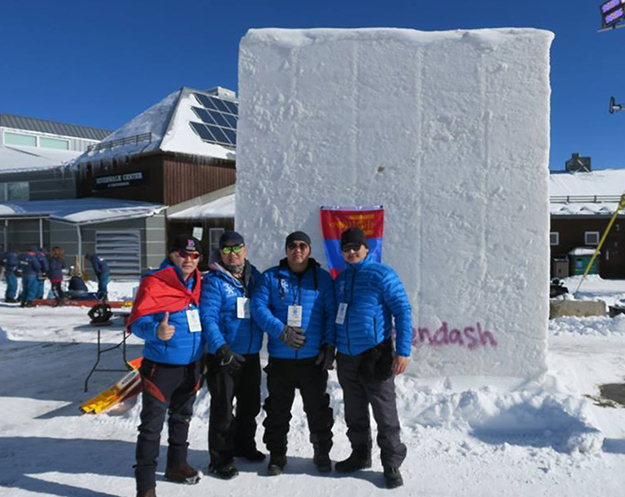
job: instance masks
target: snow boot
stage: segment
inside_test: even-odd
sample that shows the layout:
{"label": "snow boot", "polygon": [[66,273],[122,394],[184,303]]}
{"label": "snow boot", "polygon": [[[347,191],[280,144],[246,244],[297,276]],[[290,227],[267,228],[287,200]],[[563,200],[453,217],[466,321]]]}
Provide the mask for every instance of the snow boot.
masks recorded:
{"label": "snow boot", "polygon": [[403,485],[403,479],[399,470],[399,468],[395,467],[385,466],[383,472],[387,488],[392,489],[397,488]]}
{"label": "snow boot", "polygon": [[238,475],[238,470],[232,463],[228,463],[221,466],[216,467],[210,464],[208,469],[210,473],[220,478],[227,480],[234,478]]}
{"label": "snow boot", "polygon": [[196,484],[200,481],[200,477],[199,472],[190,466],[191,465],[186,464],[182,469],[167,468],[165,474],[165,479],[166,479],[172,482],[185,484],[192,485]]}
{"label": "snow boot", "polygon": [[365,445],[360,447],[354,447],[350,456],[346,459],[335,464],[335,470],[340,473],[351,473],[363,469],[371,468],[371,449]]}
{"label": "snow boot", "polygon": [[285,467],[287,463],[287,456],[283,455],[272,454],[268,465],[267,474],[270,476],[277,476],[283,473]]}
{"label": "snow boot", "polygon": [[332,471],[332,463],[329,454],[329,450],[315,448],[314,453],[313,461],[319,473],[328,473]]}
{"label": "snow boot", "polygon": [[156,497],[155,487],[151,489],[143,491],[138,491],[136,497]]}

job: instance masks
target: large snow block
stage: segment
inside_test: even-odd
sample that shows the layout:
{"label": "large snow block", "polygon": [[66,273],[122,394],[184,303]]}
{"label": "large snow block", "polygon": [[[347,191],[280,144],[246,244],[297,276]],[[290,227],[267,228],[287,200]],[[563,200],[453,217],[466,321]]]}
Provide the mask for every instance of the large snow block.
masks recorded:
{"label": "large snow block", "polygon": [[284,257],[284,236],[301,228],[313,237],[313,256],[325,263],[319,217],[320,205],[383,205],[385,209],[384,260],[398,272],[407,290],[413,308],[414,346],[409,372],[418,376],[467,375],[537,377],[545,371],[548,313],[548,245],[549,61],[552,33],[533,29],[494,29],[429,33],[397,29],[315,30],[251,29],[241,41],[239,69],[240,100],[237,155],[236,226],[246,237],[250,259],[264,269]]}

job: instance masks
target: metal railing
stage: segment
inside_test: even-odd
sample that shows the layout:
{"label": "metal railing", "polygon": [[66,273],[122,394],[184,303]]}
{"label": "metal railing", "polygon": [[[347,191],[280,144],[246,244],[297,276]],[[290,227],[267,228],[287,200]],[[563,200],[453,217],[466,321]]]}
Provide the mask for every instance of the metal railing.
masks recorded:
{"label": "metal railing", "polygon": [[123,138],[99,143],[88,147],[88,151],[95,151],[109,149],[130,144],[136,144],[143,141],[152,142],[152,133],[150,132],[145,133]]}
{"label": "metal railing", "polygon": [[550,196],[550,203],[618,203],[622,197],[619,195],[601,195],[589,196],[574,195],[570,196]]}

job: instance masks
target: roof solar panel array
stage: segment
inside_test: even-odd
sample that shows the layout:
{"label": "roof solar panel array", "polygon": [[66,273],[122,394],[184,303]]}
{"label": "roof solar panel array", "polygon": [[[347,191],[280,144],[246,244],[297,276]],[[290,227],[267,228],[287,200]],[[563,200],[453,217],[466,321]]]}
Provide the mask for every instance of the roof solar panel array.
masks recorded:
{"label": "roof solar panel array", "polygon": [[190,121],[191,128],[199,135],[201,139],[210,143],[214,143],[231,147],[236,147],[236,133],[238,114],[238,107],[237,103],[209,95],[194,93],[194,96],[201,107],[193,105],[192,109],[201,122]]}

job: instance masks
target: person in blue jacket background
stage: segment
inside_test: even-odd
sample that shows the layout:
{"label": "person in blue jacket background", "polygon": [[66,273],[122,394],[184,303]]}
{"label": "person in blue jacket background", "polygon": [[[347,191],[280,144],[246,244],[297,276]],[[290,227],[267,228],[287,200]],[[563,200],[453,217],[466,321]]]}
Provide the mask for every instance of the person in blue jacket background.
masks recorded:
{"label": "person in blue jacket background", "polygon": [[290,413],[296,388],[300,391],[308,421],[310,437],[314,450],[313,461],[319,472],[330,472],[332,467],[329,455],[332,444],[333,414],[326,391],[328,374],[326,370],[333,368],[335,338],[334,319],[336,310],[332,277],[311,257],[311,241],[307,234],[299,231],[290,234],[286,240],[286,258],[263,274],[262,283],[252,297],[252,317],[268,336],[269,361],[266,368],[268,396],[264,405],[267,416],[264,422],[265,433],[263,439],[270,453],[268,472],[271,476],[282,473],[287,462],[287,436],[289,429]]}
{"label": "person in blue jacket background", "polygon": [[44,299],[44,289],[46,277],[48,276],[49,270],[49,261],[46,253],[44,248],[41,247],[36,250],[36,257],[39,262],[41,267],[40,271],[37,275],[37,288],[36,299]]}
{"label": "person in blue jacket background", "polygon": [[[338,462],[335,467],[338,472],[349,473],[371,466],[371,440],[369,404],[373,411],[378,430],[377,441],[381,451],[381,458],[387,487],[395,488],[404,484],[399,469],[408,449],[400,440],[400,425],[397,412],[394,380],[393,375],[404,373],[411,348],[412,332],[411,309],[404,287],[396,272],[388,266],[374,261],[368,254],[367,242],[363,231],[355,226],[344,231],[341,238],[341,252],[348,266],[335,280],[337,309],[336,324],[337,366],[338,378],[344,394],[345,418],[348,429],[347,434],[352,447],[352,454],[345,460]],[[395,355],[392,340],[393,318],[396,332]]]}
{"label": "person in blue jacket background", "polygon": [[137,497],[155,497],[155,475],[160,443],[160,435],[167,412],[169,428],[166,479],[177,483],[196,484],[199,480],[199,473],[187,463],[187,454],[189,425],[197,392],[201,386],[199,360],[205,350],[198,307],[200,298],[201,276],[197,268],[201,254],[200,242],[193,237],[179,236],[171,244],[169,254],[158,270],[147,273],[142,279],[129,319],[128,328],[132,333],[145,340],[142,363],[140,369],[143,389],[141,419],[136,449],[135,475],[137,488]]}
{"label": "person in blue jacket background", "polygon": [[86,259],[91,262],[94,272],[98,281],[98,286],[97,295],[100,300],[107,300],[108,296],[108,291],[107,287],[110,280],[110,272],[108,264],[102,257],[97,254],[86,254]]}
{"label": "person in blue jacket background", "polygon": [[22,307],[32,307],[37,294],[37,277],[41,270],[41,266],[36,254],[37,248],[33,246],[29,248],[29,250],[19,254],[19,267],[22,279],[22,292],[21,303]]}
{"label": "person in blue jacket background", "polygon": [[3,254],[1,263],[0,265],[4,267],[5,280],[7,285],[5,295],[5,302],[10,303],[17,303],[17,292],[18,282],[16,272],[19,265],[18,255],[13,250],[9,250]]}
{"label": "person in blue jacket background", "polygon": [[[225,231],[219,239],[219,250],[212,253],[209,260],[210,271],[203,279],[200,309],[203,332],[208,348],[206,359],[206,380],[211,396],[209,427],[210,472],[224,479],[229,479],[237,475],[238,471],[233,464],[234,456],[241,457],[253,462],[261,462],[266,456],[256,448],[255,435],[257,426],[255,417],[260,413],[261,377],[259,351],[262,345],[263,333],[250,315],[249,304],[256,285],[260,283],[260,273],[247,259],[247,250],[243,236],[234,231]],[[233,413],[233,401],[236,396],[236,414]]]}

